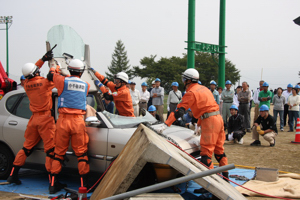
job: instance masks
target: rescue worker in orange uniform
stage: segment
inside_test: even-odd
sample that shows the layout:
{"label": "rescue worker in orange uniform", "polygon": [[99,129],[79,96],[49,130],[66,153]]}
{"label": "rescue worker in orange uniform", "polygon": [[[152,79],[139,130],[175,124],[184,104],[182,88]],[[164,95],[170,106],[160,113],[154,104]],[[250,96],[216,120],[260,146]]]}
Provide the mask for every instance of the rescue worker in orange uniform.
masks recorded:
{"label": "rescue worker in orange uniform", "polygon": [[[131,98],[130,91],[126,86],[128,82],[128,76],[126,73],[122,72],[117,73],[114,77],[114,83],[110,81],[109,81],[102,75],[98,72],[97,72],[92,68],[90,68],[94,73],[97,78],[102,82],[97,81],[96,79],[95,84],[99,87],[103,94],[105,99],[110,100],[115,102],[116,109],[118,110],[118,114],[122,116],[135,117]],[[112,94],[109,94],[107,89],[103,86],[103,84],[108,87],[111,90]]]}
{"label": "rescue worker in orange uniform", "polygon": [[[54,118],[51,114],[52,104],[52,89],[54,88],[54,84],[50,81],[45,78],[40,76],[40,69],[45,61],[51,60],[53,56],[52,51],[48,51],[43,57],[42,59],[38,60],[35,64],[31,63],[27,63],[23,66],[22,71],[23,74],[26,79],[24,82],[24,88],[29,99],[30,103],[30,110],[32,111],[32,115],[29,121],[24,135],[25,141],[21,150],[17,154],[13,163],[13,167],[10,175],[6,181],[10,183],[22,184],[18,177],[19,170],[25,163],[26,158],[33,152],[33,149],[39,142],[42,139],[44,143],[44,151],[46,155],[45,167],[49,174],[49,182],[50,180],[51,165],[54,157],[54,142],[53,138],[56,130]],[[49,73],[53,73],[51,69]]]}
{"label": "rescue worker in orange uniform", "polygon": [[74,59],[69,62],[68,69],[71,76],[67,77],[63,76],[58,72],[48,74],[47,77],[50,81],[53,81],[58,93],[58,107],[59,117],[56,124],[55,145],[55,157],[52,163],[51,174],[51,185],[49,188],[49,193],[52,194],[60,190],[60,188],[56,186],[57,176],[60,172],[62,168],[62,163],[67,150],[68,150],[70,137],[71,139],[71,145],[77,157],[78,163],[78,167],[81,183],[81,187],[87,187],[88,183],[88,174],[90,170],[87,153],[89,139],[83,117],[86,112],[86,97],[88,93],[90,85],[84,81],[80,79],[85,67],[82,61],[78,59]]}
{"label": "rescue worker in orange uniform", "polygon": [[[194,116],[198,120],[197,125],[202,129],[200,144],[201,146],[200,151],[201,159],[200,161],[204,164],[210,169],[213,169],[212,158],[213,152],[215,155],[215,159],[219,162],[219,166],[223,166],[228,164],[227,158],[225,154],[223,145],[225,140],[224,123],[219,111],[219,107],[214,98],[210,90],[204,86],[198,84],[199,74],[197,70],[193,69],[187,69],[182,75],[182,80],[184,84],[186,89],[186,93],[182,98],[182,102],[177,105],[177,110],[171,113],[168,119],[166,120],[164,125],[160,129],[161,133],[167,126],[171,126],[173,122],[177,119],[181,117],[182,119],[184,112],[190,108]],[[228,172],[221,173],[228,179]]]}

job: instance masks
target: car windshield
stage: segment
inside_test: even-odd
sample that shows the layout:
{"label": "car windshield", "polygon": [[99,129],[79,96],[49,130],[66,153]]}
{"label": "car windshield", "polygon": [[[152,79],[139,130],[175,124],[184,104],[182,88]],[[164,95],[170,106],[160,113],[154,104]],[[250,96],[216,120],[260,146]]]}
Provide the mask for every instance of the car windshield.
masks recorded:
{"label": "car windshield", "polygon": [[101,112],[103,113],[112,124],[115,128],[130,128],[135,127],[141,123],[155,124],[159,122],[150,114],[150,113],[146,111],[146,115],[144,116],[134,117],[130,117],[122,116],[110,113],[106,111]]}
{"label": "car windshield", "polygon": [[51,28],[48,32],[47,36],[47,40],[50,44],[52,48],[57,43],[57,47],[53,50],[54,57],[59,58],[59,57],[63,57],[63,53],[67,53],[72,55],[73,57],[74,58],[82,60],[84,57],[84,49],[85,45],[81,37],[77,34],[75,30],[70,27],[66,25],[56,25]]}

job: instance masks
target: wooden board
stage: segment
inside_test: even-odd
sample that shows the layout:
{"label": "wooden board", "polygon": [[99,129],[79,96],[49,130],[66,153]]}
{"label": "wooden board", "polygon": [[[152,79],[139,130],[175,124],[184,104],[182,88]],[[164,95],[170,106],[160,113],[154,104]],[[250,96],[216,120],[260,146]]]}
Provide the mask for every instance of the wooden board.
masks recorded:
{"label": "wooden board", "polygon": [[[163,138],[145,126],[141,124],[132,136],[99,185],[91,196],[91,200],[101,199],[126,192],[133,181],[147,162],[165,164],[169,165],[181,173],[187,175],[196,173],[207,170],[205,167],[185,153],[171,144]],[[197,183],[221,199],[228,200],[240,200],[247,199],[232,186],[217,175],[212,175],[206,177],[194,180]]]}

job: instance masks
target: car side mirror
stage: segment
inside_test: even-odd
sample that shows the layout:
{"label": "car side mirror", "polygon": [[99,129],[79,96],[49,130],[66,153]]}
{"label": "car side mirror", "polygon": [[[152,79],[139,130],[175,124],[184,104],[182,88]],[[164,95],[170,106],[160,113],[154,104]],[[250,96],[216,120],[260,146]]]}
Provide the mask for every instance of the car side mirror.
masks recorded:
{"label": "car side mirror", "polygon": [[101,123],[98,119],[97,117],[93,116],[86,118],[85,122],[86,126],[97,127],[101,125]]}

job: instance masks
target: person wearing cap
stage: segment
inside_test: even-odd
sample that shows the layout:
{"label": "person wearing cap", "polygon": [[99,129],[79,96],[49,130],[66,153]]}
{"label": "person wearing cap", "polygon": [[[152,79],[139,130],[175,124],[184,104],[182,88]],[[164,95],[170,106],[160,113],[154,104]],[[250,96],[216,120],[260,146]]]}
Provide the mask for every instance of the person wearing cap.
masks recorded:
{"label": "person wearing cap", "polygon": [[272,92],[268,90],[269,84],[266,82],[264,82],[263,85],[263,89],[264,90],[260,91],[258,98],[258,99],[260,102],[259,107],[263,106],[261,105],[267,105],[270,109],[270,99],[271,101],[273,94],[272,96]]}
{"label": "person wearing cap", "polygon": [[[248,83],[244,81],[242,84],[242,91],[238,94],[239,108],[239,112],[244,118],[244,126],[245,128],[250,127],[249,116],[249,104],[251,97],[251,93],[248,89]],[[248,129],[247,131],[249,131]]]}
{"label": "person wearing cap", "polygon": [[135,117],[138,117],[139,115],[139,104],[141,96],[140,97],[140,93],[136,88],[135,90],[136,83],[132,81],[131,80],[130,87],[130,93],[132,100],[132,101],[134,112]]}
{"label": "person wearing cap", "polygon": [[158,115],[159,115],[163,123],[164,121],[163,113],[164,109],[164,88],[160,86],[161,80],[158,78],[156,78],[155,81],[155,88],[152,89],[150,95],[152,98],[152,103],[156,108],[157,112],[158,110]]}
{"label": "person wearing cap", "polygon": [[131,81],[129,79],[126,85],[126,86],[129,90],[130,88]]}
{"label": "person wearing cap", "polygon": [[254,123],[254,122],[257,118],[259,115],[259,107],[260,101],[258,100],[259,92],[263,90],[263,86],[262,86],[264,82],[265,81],[261,80],[260,79],[259,86],[261,86],[254,91],[253,99],[255,106],[254,114],[253,119],[253,125]]}
{"label": "person wearing cap", "polygon": [[23,74],[20,78],[20,84],[17,85],[17,89],[25,88],[24,87],[25,78]]}
{"label": "person wearing cap", "polygon": [[220,104],[219,95],[218,91],[216,89],[217,84],[213,79],[210,83],[210,89],[214,97],[214,98],[218,105]]}
{"label": "person wearing cap", "polygon": [[[89,69],[95,74],[95,76],[100,80],[95,80],[95,84],[99,87],[102,92],[105,99],[109,100],[114,101],[117,110],[119,115],[123,116],[134,117],[134,111],[131,97],[130,92],[126,85],[129,81],[128,79],[128,75],[124,72],[119,72],[115,75],[114,76],[114,82],[110,81],[101,74],[92,68]],[[109,94],[109,90],[107,90],[104,86],[108,87],[112,93],[113,94]]]}
{"label": "person wearing cap", "polygon": [[51,172],[51,184],[48,191],[52,194],[60,190],[60,188],[56,186],[57,178],[62,169],[62,164],[69,146],[70,141],[73,150],[77,158],[78,164],[78,170],[80,177],[81,187],[88,187],[88,175],[90,170],[89,163],[89,159],[87,154],[89,138],[84,120],[84,115],[86,114],[87,106],[87,96],[90,88],[90,84],[80,79],[85,69],[84,63],[78,59],[72,59],[68,65],[69,77],[62,76],[57,70],[54,74],[49,73],[46,78],[53,82],[57,89],[58,97],[58,108],[59,116],[56,124],[55,145],[55,157],[52,163]]}
{"label": "person wearing cap", "polygon": [[150,105],[152,106],[149,106],[148,111],[151,115],[159,121],[162,122],[160,117],[157,113],[156,108],[154,105]]}
{"label": "person wearing cap", "polygon": [[239,144],[243,144],[243,136],[247,133],[245,132],[245,128],[243,125],[244,121],[244,117],[238,113],[238,107],[235,105],[231,105],[231,107],[229,108],[231,115],[229,118],[228,127],[228,133],[226,136],[226,140],[230,141],[234,141],[234,142]]}
{"label": "person wearing cap", "polygon": [[181,101],[182,97],[182,95],[181,91],[178,90],[179,85],[178,82],[174,82],[170,85],[172,86],[172,90],[169,93],[168,99],[167,100],[168,112],[171,113],[169,112],[174,112],[176,110],[177,106],[177,104]]}
{"label": "person wearing cap", "polygon": [[187,111],[187,113],[183,115],[183,119],[184,127],[188,128],[192,130],[195,130],[196,126],[198,120],[195,118],[194,117],[192,112],[190,108]]}
{"label": "person wearing cap", "polygon": [[276,124],[277,119],[277,115],[279,114],[280,120],[280,130],[283,131],[284,131],[283,127],[284,125],[283,116],[284,112],[285,98],[282,94],[283,89],[280,86],[277,90],[277,94],[273,96],[273,101],[272,101],[274,106],[273,108],[273,112],[275,124]]}
{"label": "person wearing cap", "polygon": [[152,101],[151,92],[154,87],[155,89],[155,81],[152,81],[151,86],[148,90],[148,91],[150,95],[149,101],[148,102],[148,106],[147,104],[148,107],[152,105]]}
{"label": "person wearing cap", "polygon": [[244,125],[244,117],[238,113],[239,110],[237,106],[235,105],[231,105],[229,109],[230,111],[231,116],[229,117],[227,129],[228,129],[228,132],[226,136],[226,140],[230,141],[234,141],[234,143],[243,144],[243,138],[246,133]]}
{"label": "person wearing cap", "polygon": [[147,105],[150,98],[150,94],[147,90],[148,85],[146,84],[148,83],[144,82],[141,84],[142,90],[140,94],[141,96],[139,104],[139,113],[141,113],[141,109],[143,109],[147,110]]}
{"label": "person wearing cap", "polygon": [[[289,115],[289,128],[290,128],[288,132],[293,132],[293,131],[294,126],[296,130],[297,120],[298,117],[299,119],[299,111],[300,97],[297,93],[297,88],[295,87],[293,88],[292,89],[292,95],[288,97]],[[294,123],[295,121],[295,125]]]}
{"label": "person wearing cap", "polygon": [[223,99],[222,116],[224,122],[224,126],[225,130],[227,126],[227,121],[230,116],[230,109],[229,109],[233,103],[234,93],[233,89],[232,91],[231,88],[232,84],[230,80],[227,80],[225,83],[226,90],[223,90],[221,96],[222,101]]}
{"label": "person wearing cap", "polygon": [[[163,132],[167,127],[167,126],[171,126],[173,122],[177,119],[182,118],[186,111],[190,108],[194,116],[197,120],[197,129],[195,129],[195,133],[199,132],[201,126],[202,134],[201,132],[200,148],[201,162],[211,169],[215,168],[212,162],[213,153],[218,163],[219,161],[219,166],[227,165],[228,161],[226,156],[224,152],[224,147],[223,145],[225,140],[224,123],[219,111],[219,107],[209,89],[206,87],[198,84],[199,76],[199,72],[193,68],[189,68],[182,73],[182,81],[186,89],[186,94],[182,97],[182,101],[177,105],[176,111],[170,113],[169,117],[161,127],[157,128],[157,131]],[[221,172],[224,177],[228,178],[228,172]]]}
{"label": "person wearing cap", "polygon": [[[52,51],[48,51],[44,56],[35,63],[26,63],[22,68],[22,73],[25,79],[24,84],[24,89],[28,98],[30,103],[29,107],[32,114],[26,128],[24,135],[25,140],[22,148],[15,157],[12,167],[11,173],[7,180],[10,183],[21,184],[18,175],[20,168],[24,165],[26,160],[31,154],[34,150],[34,148],[40,141],[42,138],[44,145],[44,151],[46,154],[45,163],[45,167],[48,173],[49,183],[51,180],[50,176],[51,172],[51,163],[53,162],[54,154],[54,146],[55,146],[53,138],[56,130],[54,118],[51,114],[51,110],[53,106],[52,95],[52,90],[54,86],[53,82],[45,78],[40,76],[40,69],[43,65],[45,61],[50,61],[53,56]],[[54,73],[54,69],[50,69],[49,73]]]}
{"label": "person wearing cap", "polygon": [[263,136],[264,139],[269,142],[271,147],[274,147],[275,145],[275,138],[277,135],[277,129],[273,116],[272,117],[269,113],[269,108],[267,105],[263,104],[259,109],[260,113],[259,117],[255,120],[252,137],[254,140],[255,141],[250,144],[252,146],[261,146],[261,143],[259,139],[259,135]]}
{"label": "person wearing cap", "polygon": [[285,97],[284,113],[283,120],[284,118],[284,126],[286,126],[287,122],[288,111],[289,109],[288,100],[289,96],[293,95],[292,94],[292,90],[293,86],[292,84],[288,84],[287,86],[287,90],[283,91],[282,95]]}

